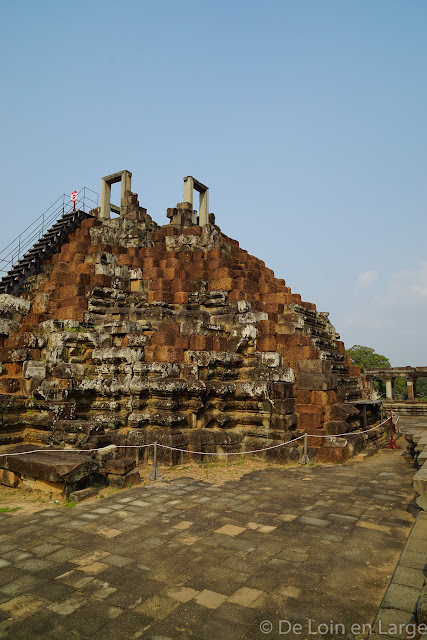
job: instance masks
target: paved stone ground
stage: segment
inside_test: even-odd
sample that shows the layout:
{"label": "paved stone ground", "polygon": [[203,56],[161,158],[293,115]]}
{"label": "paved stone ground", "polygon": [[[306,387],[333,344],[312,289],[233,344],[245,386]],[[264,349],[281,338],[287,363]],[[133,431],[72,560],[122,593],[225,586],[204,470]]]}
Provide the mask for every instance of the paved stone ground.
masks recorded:
{"label": "paved stone ground", "polygon": [[420,592],[425,591],[424,584],[427,555],[427,515],[426,511],[421,511],[405,545],[404,549],[380,607],[373,628],[374,632],[371,636],[371,640],[380,640],[385,631],[389,637],[404,639],[406,635],[414,636],[417,626],[415,612],[418,599]]}
{"label": "paved stone ground", "polygon": [[[60,639],[123,640],[143,638],[154,640],[258,640],[262,638],[315,638],[319,623],[344,625],[326,634],[321,626],[317,637],[350,638],[359,635],[352,632],[352,625],[372,623],[414,519],[412,479],[415,471],[403,460],[401,451],[385,451],[360,463],[290,469],[275,468],[252,472],[239,480],[216,486],[188,478],[127,490],[93,504],[42,511],[31,516],[3,516],[0,522],[0,638],[24,639]],[[302,624],[288,634],[283,633],[293,624]]]}

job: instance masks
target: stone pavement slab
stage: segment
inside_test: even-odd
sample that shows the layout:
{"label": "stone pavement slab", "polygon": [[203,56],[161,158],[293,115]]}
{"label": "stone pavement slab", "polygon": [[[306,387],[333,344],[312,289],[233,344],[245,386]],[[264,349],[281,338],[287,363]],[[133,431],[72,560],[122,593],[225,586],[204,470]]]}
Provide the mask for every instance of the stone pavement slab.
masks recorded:
{"label": "stone pavement slab", "polygon": [[[386,451],[359,463],[281,469],[276,467],[253,472],[217,487],[187,477],[130,489],[98,502],[24,516],[13,516],[0,520],[0,638],[120,640],[259,640],[266,637],[355,639],[351,626],[372,623],[416,515],[412,485],[413,470],[398,451]],[[407,620],[413,594],[420,584],[419,570],[426,562],[426,532],[422,529],[410,539],[404,561],[395,574],[395,588],[389,592],[387,619]],[[284,633],[289,626],[301,625],[301,632]],[[393,613],[396,602],[402,609]]]}

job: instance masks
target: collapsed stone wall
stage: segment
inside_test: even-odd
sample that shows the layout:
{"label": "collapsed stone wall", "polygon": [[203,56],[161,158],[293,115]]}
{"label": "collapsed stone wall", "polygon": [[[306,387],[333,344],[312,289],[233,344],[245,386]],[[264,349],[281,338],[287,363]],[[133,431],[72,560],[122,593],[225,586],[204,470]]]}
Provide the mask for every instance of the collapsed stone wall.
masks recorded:
{"label": "collapsed stone wall", "polygon": [[[211,213],[209,225],[197,226],[191,204],[183,203],[168,211],[169,224],[159,227],[139,204],[136,195],[127,191],[121,218],[102,221],[94,217],[84,221],[20,296],[0,295],[0,409],[1,415],[0,446],[26,442],[86,448],[111,444],[133,445],[157,442],[194,451],[233,452],[264,448],[306,433],[331,436],[330,440],[311,438],[320,460],[343,459],[366,444],[364,437],[350,434],[361,426],[361,416],[354,403],[363,397],[360,369],[352,366],[329,318],[289,289],[264,263],[240,248],[238,242],[223,235]],[[280,460],[299,458],[298,442],[293,446],[274,449],[267,454]],[[174,464],[187,458],[187,454],[163,449],[162,458]],[[347,447],[336,446],[333,435],[348,432]],[[374,411],[368,421],[377,419]]]}

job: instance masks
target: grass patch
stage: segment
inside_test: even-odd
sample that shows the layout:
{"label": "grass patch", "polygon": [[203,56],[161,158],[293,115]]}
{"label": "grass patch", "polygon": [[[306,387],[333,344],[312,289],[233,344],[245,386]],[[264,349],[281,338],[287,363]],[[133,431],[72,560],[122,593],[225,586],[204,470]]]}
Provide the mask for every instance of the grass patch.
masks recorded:
{"label": "grass patch", "polygon": [[12,508],[6,507],[2,507],[1,509],[0,507],[0,512],[6,513],[15,512],[20,509],[22,508],[20,507],[16,507]]}

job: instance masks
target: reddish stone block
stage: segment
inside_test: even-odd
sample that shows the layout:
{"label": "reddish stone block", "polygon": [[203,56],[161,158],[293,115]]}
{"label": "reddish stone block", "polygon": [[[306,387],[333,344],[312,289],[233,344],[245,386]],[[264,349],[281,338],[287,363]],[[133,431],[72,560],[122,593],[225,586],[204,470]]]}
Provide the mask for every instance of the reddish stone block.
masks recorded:
{"label": "reddish stone block", "polygon": [[181,230],[182,235],[193,235],[201,237],[202,235],[202,227],[198,226],[190,226],[192,227],[187,227]]}
{"label": "reddish stone block", "polygon": [[262,336],[258,338],[257,339],[257,351],[261,352],[268,351],[276,351],[277,349],[276,340],[275,336],[274,336],[268,335],[270,336]]}
{"label": "reddish stone block", "polygon": [[216,278],[210,281],[209,284],[209,289],[210,291],[219,290],[223,290],[230,291],[234,288],[233,285],[233,281],[231,278],[227,277],[224,277],[220,278]]}
{"label": "reddish stone block", "polygon": [[212,350],[215,351],[227,351],[228,347],[228,343],[227,338],[217,336],[213,336],[212,341]]}
{"label": "reddish stone block", "polygon": [[361,371],[360,367],[355,365],[350,365],[349,368],[349,376],[352,377],[360,377]]}
{"label": "reddish stone block", "polygon": [[63,320],[67,319],[76,320],[83,323],[85,310],[74,306],[69,307],[63,307],[56,309],[53,313],[53,319],[59,319]]}
{"label": "reddish stone block", "polygon": [[81,296],[76,296],[78,297],[72,297],[61,300],[61,306],[66,307],[76,307],[87,310],[88,304],[88,303],[87,299]]}
{"label": "reddish stone block", "polygon": [[84,296],[85,292],[85,286],[80,284],[75,284],[77,285],[72,285],[62,286],[58,288],[59,297],[64,300],[69,298],[73,298],[77,296]]}
{"label": "reddish stone block", "polygon": [[337,350],[338,354],[342,355],[346,355],[345,352],[345,347],[343,342],[341,341],[336,341]]}
{"label": "reddish stone block", "polygon": [[317,461],[324,463],[343,463],[349,459],[349,451],[347,447],[327,447],[323,446],[318,449],[317,456]]}
{"label": "reddish stone block", "polygon": [[8,378],[0,377],[0,393],[7,395],[22,394],[23,386],[23,378]]}
{"label": "reddish stone block", "polygon": [[233,290],[229,292],[229,296],[228,298],[229,302],[236,302],[240,300],[246,300],[251,298],[250,294],[244,291],[233,289]]}
{"label": "reddish stone block", "polygon": [[93,274],[95,270],[94,265],[89,263],[84,263],[82,264],[78,264],[74,269],[75,273],[80,274]]}
{"label": "reddish stone block", "polygon": [[155,347],[151,345],[145,347],[144,354],[144,358],[146,362],[154,362],[155,360]]}
{"label": "reddish stone block", "polygon": [[178,279],[174,279],[174,280],[170,282],[170,290],[173,292],[188,292],[190,289],[190,283],[188,280]]}
{"label": "reddish stone block", "polygon": [[170,363],[179,362],[184,362],[184,349],[176,347],[170,346],[161,346],[159,347],[155,347],[155,361],[162,362],[172,362]]}
{"label": "reddish stone block", "polygon": [[107,244],[103,243],[97,243],[99,244],[90,245],[87,251],[88,254],[105,253],[113,254],[112,253],[112,245]]}
{"label": "reddish stone block", "polygon": [[266,304],[257,298],[254,298],[253,303],[252,301],[254,311],[257,312],[264,312]]}
{"label": "reddish stone block", "polygon": [[284,309],[284,305],[281,303],[266,303],[265,306],[265,311],[270,314],[270,313],[279,314],[283,313]]}
{"label": "reddish stone block", "polygon": [[275,325],[272,321],[268,320],[259,320],[256,326],[258,331],[258,335],[259,337],[266,336],[274,336],[275,334]]}
{"label": "reddish stone block", "polygon": [[316,311],[316,306],[315,304],[302,301],[300,301],[300,305],[310,310],[315,311]]}
{"label": "reddish stone block", "polygon": [[89,242],[79,242],[72,240],[74,241],[69,242],[68,246],[68,250],[70,255],[73,256],[78,253],[86,254],[88,251],[90,246],[91,246]]}
{"label": "reddish stone block", "polygon": [[119,256],[117,255],[127,254],[128,249],[125,247],[115,245],[113,246],[112,247],[111,254]]}
{"label": "reddish stone block", "polygon": [[180,291],[182,292],[176,292],[172,295],[174,295],[174,304],[187,304],[188,302],[188,293],[186,292]]}
{"label": "reddish stone block", "polygon": [[77,254],[73,254],[70,259],[70,263],[75,264],[79,264],[84,263],[86,258],[86,254],[84,253],[75,253]]}
{"label": "reddish stone block", "polygon": [[143,275],[144,280],[152,280],[157,279],[161,277],[161,270],[157,267],[146,267],[145,262],[144,260]]}
{"label": "reddish stone block", "polygon": [[169,344],[166,336],[162,331],[158,331],[153,333],[152,337],[150,342],[152,347],[163,346]]}
{"label": "reddish stone block", "polygon": [[80,229],[84,230],[88,230],[94,227],[100,226],[103,224],[102,223],[99,219],[95,218],[88,218],[90,219],[83,220],[80,225]]}
{"label": "reddish stone block", "polygon": [[190,336],[181,335],[177,335],[179,336],[176,336],[174,346],[179,349],[188,350],[190,347]]}
{"label": "reddish stone block", "polygon": [[221,268],[221,261],[217,259],[211,259],[206,262],[209,273],[214,273],[219,269]]}
{"label": "reddish stone block", "polygon": [[302,404],[309,404],[311,401],[311,392],[307,390],[296,390],[295,395],[297,405]]}
{"label": "reddish stone block", "polygon": [[118,266],[132,266],[133,256],[132,256],[128,254],[121,254],[117,256],[117,260]]}
{"label": "reddish stone block", "polygon": [[222,252],[218,249],[213,249],[207,252],[207,258],[209,261],[214,260],[220,259],[222,255]]}
{"label": "reddish stone block", "polygon": [[38,326],[40,318],[40,315],[37,313],[28,313],[24,318],[21,325],[21,329],[24,329],[33,330]]}
{"label": "reddish stone block", "polygon": [[291,347],[297,347],[310,346],[311,342],[310,337],[302,334],[288,334],[283,336],[284,344],[285,344]]}
{"label": "reddish stone block", "polygon": [[113,278],[113,276],[102,274],[95,274],[91,277],[90,281],[93,286],[110,287],[112,286]]}
{"label": "reddish stone block", "polygon": [[315,429],[319,429],[323,424],[323,413],[305,412],[300,412],[298,407],[297,409],[298,417],[298,428],[304,431],[309,431]]}
{"label": "reddish stone block", "polygon": [[182,269],[180,267],[176,268],[167,268],[163,269],[162,277],[167,280],[172,280],[176,278],[180,278],[182,273]]}
{"label": "reddish stone block", "polygon": [[190,349],[197,351],[209,351],[213,350],[213,337],[205,335],[191,335],[190,338]]}
{"label": "reddish stone block", "polygon": [[22,377],[23,366],[23,362],[13,362],[11,363],[7,363],[3,365],[3,369],[2,374],[6,377],[13,378],[17,378]]}

